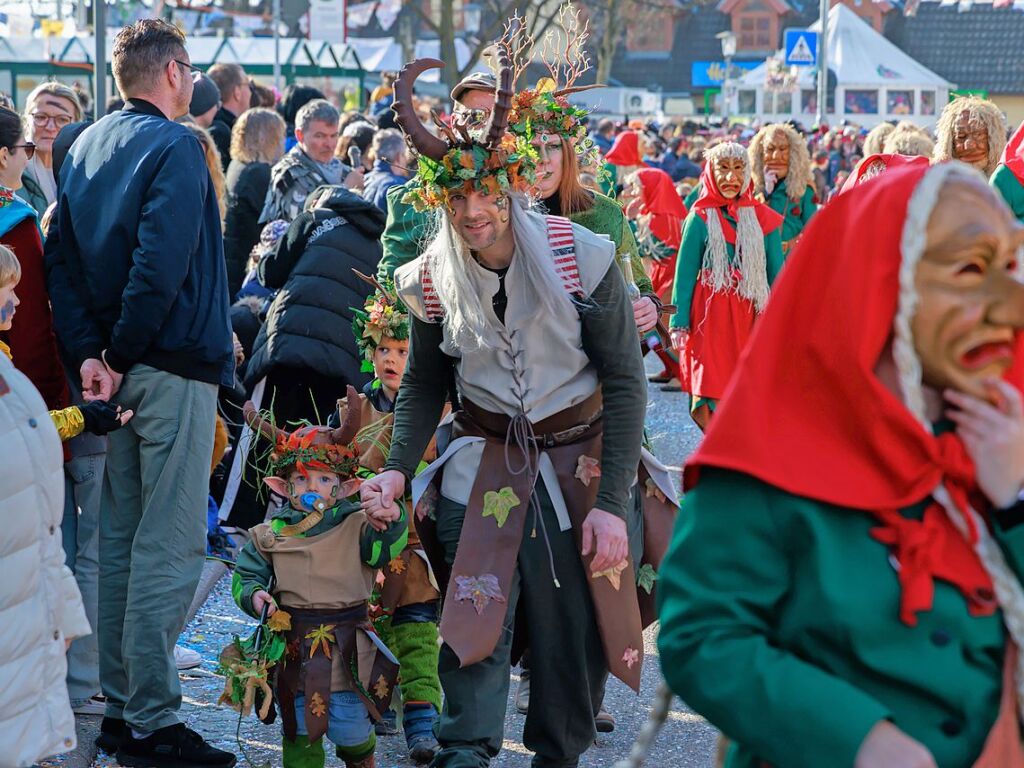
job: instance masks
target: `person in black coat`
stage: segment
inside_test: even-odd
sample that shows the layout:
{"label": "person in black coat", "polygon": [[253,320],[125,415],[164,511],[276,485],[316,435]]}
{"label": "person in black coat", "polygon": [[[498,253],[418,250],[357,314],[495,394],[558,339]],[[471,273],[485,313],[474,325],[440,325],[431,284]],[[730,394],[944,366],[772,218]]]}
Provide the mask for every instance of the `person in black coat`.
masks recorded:
{"label": "person in black coat", "polygon": [[236,298],[245,276],[247,263],[253,247],[258,243],[262,228],[259,221],[271,179],[271,168],[282,157],[285,134],[285,122],[277,112],[262,107],[246,111],[236,122],[232,130],[231,158],[226,177],[226,212],[224,228],[224,248],[227,270],[229,294],[232,299]]}

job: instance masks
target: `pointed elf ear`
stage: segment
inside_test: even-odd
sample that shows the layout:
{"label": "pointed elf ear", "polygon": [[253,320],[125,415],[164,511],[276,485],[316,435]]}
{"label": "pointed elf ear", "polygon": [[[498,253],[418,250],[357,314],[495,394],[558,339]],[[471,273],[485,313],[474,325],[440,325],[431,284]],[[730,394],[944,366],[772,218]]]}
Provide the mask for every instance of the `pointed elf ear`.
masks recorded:
{"label": "pointed elf ear", "polygon": [[356,478],[343,482],[338,489],[338,498],[343,499],[347,498],[358,492],[362,482],[361,479]]}
{"label": "pointed elf ear", "polygon": [[282,478],[274,476],[265,478],[264,482],[274,494],[286,499],[290,497],[288,482]]}

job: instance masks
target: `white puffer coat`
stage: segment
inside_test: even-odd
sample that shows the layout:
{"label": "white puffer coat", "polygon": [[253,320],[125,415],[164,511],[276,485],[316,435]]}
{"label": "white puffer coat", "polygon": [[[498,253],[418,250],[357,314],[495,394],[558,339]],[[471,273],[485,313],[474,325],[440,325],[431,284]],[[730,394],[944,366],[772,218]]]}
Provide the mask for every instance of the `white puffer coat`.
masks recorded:
{"label": "white puffer coat", "polygon": [[60,527],[63,511],[64,484],[61,443],[45,404],[29,380],[0,353],[0,766],[30,766],[43,757],[72,750],[76,746],[74,717],[70,707],[66,685],[65,639],[90,633],[76,581],[64,562]]}

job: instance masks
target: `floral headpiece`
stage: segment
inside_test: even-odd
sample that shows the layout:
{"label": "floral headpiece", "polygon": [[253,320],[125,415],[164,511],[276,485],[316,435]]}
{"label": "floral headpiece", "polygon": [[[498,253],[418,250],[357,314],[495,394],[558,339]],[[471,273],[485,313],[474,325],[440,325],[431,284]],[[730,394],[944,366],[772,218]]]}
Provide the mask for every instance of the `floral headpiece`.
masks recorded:
{"label": "floral headpiece", "polygon": [[441,136],[434,136],[420,121],[412,108],[412,89],[417,77],[425,70],[444,67],[443,63],[434,59],[418,59],[403,67],[394,85],[395,99],[392,106],[396,122],[419,157],[417,174],[403,200],[421,211],[445,205],[452,195],[475,191],[498,194],[527,190],[535,181],[535,154],[527,140],[506,135],[513,90],[513,68],[509,48],[501,40],[484,51],[497,79],[494,106],[486,123],[479,131],[473,131],[467,121],[456,119],[449,126],[431,113]]}
{"label": "floral headpiece", "polygon": [[352,308],[353,314],[352,328],[356,338],[357,345],[364,358],[362,365],[363,372],[373,372],[372,356],[375,350],[384,338],[392,338],[400,341],[408,339],[410,330],[408,312],[404,304],[398,296],[390,279],[381,284],[374,278],[353,270],[357,276],[375,287],[376,291],[367,298],[362,309]]}
{"label": "floral headpiece", "polygon": [[[583,167],[596,163],[600,152],[588,134],[589,110],[569,103],[568,95],[600,87],[600,83],[576,87],[575,83],[592,65],[585,47],[589,35],[587,22],[580,23],[580,10],[567,3],[559,12],[559,26],[564,43],[559,44],[553,30],[545,36],[539,57],[550,75],[540,79],[535,87],[522,89],[513,98],[509,125],[512,133],[530,140],[538,134],[554,134],[571,143]],[[535,42],[519,15],[514,15],[507,25],[501,42],[509,49],[514,62],[514,82],[518,81],[534,57]]]}

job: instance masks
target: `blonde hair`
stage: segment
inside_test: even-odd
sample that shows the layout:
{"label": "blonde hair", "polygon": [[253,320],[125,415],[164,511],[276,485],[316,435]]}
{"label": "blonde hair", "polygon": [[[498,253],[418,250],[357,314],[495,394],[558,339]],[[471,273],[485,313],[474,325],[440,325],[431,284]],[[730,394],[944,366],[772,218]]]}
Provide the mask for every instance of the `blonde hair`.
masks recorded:
{"label": "blonde hair", "polygon": [[82,120],[83,112],[82,105],[76,92],[70,87],[55,81],[48,81],[36,86],[29,94],[26,101],[26,115],[30,112],[38,98],[44,94],[65,99],[72,104],[73,122],[78,122]]}
{"label": "blonde hair", "polygon": [[275,163],[283,156],[286,128],[285,122],[277,112],[266,108],[258,107],[246,111],[238,118],[232,129],[230,148],[230,158],[245,163],[258,162]]}
{"label": "blonde hair", "polygon": [[754,137],[749,148],[749,164],[756,194],[763,196],[765,192],[764,159],[764,144],[776,133],[784,134],[789,143],[789,163],[786,181],[787,197],[794,202],[800,201],[808,186],[813,187],[813,174],[811,168],[811,161],[806,141],[792,126],[782,123],[776,123],[763,126]]}
{"label": "blonde hair", "polygon": [[206,163],[217,200],[222,226],[226,211],[225,179],[221,162],[220,154],[209,132],[204,128],[192,122],[183,123],[189,128],[199,141],[203,149]]}
{"label": "blonde hair", "polygon": [[898,154],[906,156],[917,156],[930,157],[934,150],[935,144],[927,132],[910,122],[902,121],[889,133],[884,142],[882,152],[886,154]]}
{"label": "blonde hair", "polygon": [[961,114],[967,112],[971,121],[979,122],[985,126],[988,134],[989,144],[988,161],[984,173],[990,176],[998,165],[1007,140],[1007,127],[1002,113],[997,106],[990,101],[973,96],[961,96],[948,103],[944,108],[937,124],[936,133],[937,137],[932,157],[934,163],[954,159],[954,146],[955,124]]}
{"label": "blonde hair", "polygon": [[6,286],[20,282],[22,273],[21,266],[13,251],[8,247],[0,244],[0,287]]}
{"label": "blonde hair", "polygon": [[864,157],[883,153],[883,148],[887,139],[896,128],[896,126],[888,122],[883,122],[870,130],[865,138],[863,149]]}

